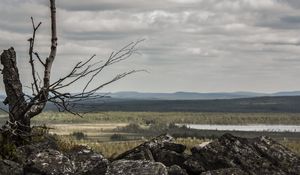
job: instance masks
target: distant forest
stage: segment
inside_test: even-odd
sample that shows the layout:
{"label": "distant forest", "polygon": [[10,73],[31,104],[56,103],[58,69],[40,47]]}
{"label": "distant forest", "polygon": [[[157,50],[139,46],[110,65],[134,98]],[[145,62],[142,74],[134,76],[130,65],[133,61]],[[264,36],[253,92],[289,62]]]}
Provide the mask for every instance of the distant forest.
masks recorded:
{"label": "distant forest", "polygon": [[[287,112],[296,113],[300,112],[300,96],[287,96],[285,97],[259,97],[253,98],[231,99],[207,100],[137,100],[106,98],[95,101],[89,101],[77,103],[75,107],[76,111],[85,112],[112,111],[141,111],[164,112],[228,112]],[[48,105],[46,110],[56,110],[55,106]]]}

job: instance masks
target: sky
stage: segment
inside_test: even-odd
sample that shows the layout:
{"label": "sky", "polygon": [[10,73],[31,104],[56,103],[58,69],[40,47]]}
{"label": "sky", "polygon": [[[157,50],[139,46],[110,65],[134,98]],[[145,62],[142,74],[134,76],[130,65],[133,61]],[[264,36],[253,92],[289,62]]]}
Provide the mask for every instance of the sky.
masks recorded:
{"label": "sky", "polygon": [[[118,73],[135,69],[145,69],[149,72],[141,72],[125,78],[102,89],[105,92],[128,91],[155,92],[174,92],[179,91],[202,92],[223,92],[244,91],[267,92],[300,90],[300,0],[150,0],[57,0],[58,51],[52,72],[52,82],[66,74],[78,61],[87,59],[95,53],[97,60],[105,60],[112,52],[133,41],[144,39],[146,40],[138,45],[138,53],[131,56],[128,60],[119,63],[107,69],[93,82],[92,87],[108,80]],[[17,53],[17,60],[22,81],[25,89],[31,83],[30,68],[28,62],[28,40],[31,36],[32,31],[30,17],[34,17],[36,22],[42,21],[42,25],[37,34],[36,49],[44,59],[49,53],[50,38],[49,7],[48,0],[1,0],[0,11],[0,46],[2,50],[13,46]],[[78,92],[83,82],[71,87],[66,91]],[[3,83],[0,87],[3,92]]]}

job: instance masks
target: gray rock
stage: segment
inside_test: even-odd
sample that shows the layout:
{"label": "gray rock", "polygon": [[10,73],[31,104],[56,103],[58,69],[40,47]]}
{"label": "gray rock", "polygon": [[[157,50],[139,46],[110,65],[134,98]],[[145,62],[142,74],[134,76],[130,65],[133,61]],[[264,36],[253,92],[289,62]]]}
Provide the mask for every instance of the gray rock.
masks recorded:
{"label": "gray rock", "polygon": [[168,170],[168,175],[188,175],[185,169],[183,169],[177,165],[173,165],[173,166],[167,168]]}
{"label": "gray rock", "polygon": [[154,159],[152,153],[149,149],[149,148],[146,147],[142,145],[140,145],[140,146],[133,149],[125,152],[117,157],[116,160],[122,159],[131,160],[143,160],[154,161]]}
{"label": "gray rock", "polygon": [[184,165],[184,167],[190,175],[191,174],[200,174],[200,173],[205,171],[205,165],[201,162],[203,161],[200,161],[192,157],[189,158],[185,161],[183,167]]}
{"label": "gray rock", "polygon": [[131,150],[125,152],[116,157],[115,160],[125,159],[128,160],[145,160],[154,161],[154,160],[152,152],[154,150],[161,149],[163,148],[165,143],[169,143],[173,141],[174,139],[170,135],[166,134],[167,135],[162,135],[152,139],[152,140],[146,142],[136,147]]}
{"label": "gray rock", "polygon": [[33,174],[54,175],[63,175],[61,174],[67,175],[74,174],[75,172],[75,164],[68,157],[64,155],[60,152],[56,150],[51,149],[47,149],[33,154],[29,156],[27,162],[25,166],[25,172],[28,174]]}
{"label": "gray rock", "polygon": [[19,164],[15,162],[8,160],[0,160],[0,174],[3,175],[23,175],[23,167]]}
{"label": "gray rock", "polygon": [[186,146],[181,144],[173,143],[169,142],[165,142],[163,146],[164,149],[172,151],[179,153],[183,153],[186,149]]}
{"label": "gray rock", "polygon": [[75,163],[75,170],[76,168],[75,174],[78,175],[105,175],[109,161],[100,154],[94,152],[90,149],[86,147],[82,146],[77,146],[79,147],[74,148],[67,153],[68,157]]}
{"label": "gray rock", "polygon": [[188,156],[186,154],[182,153],[181,154],[174,151],[167,150],[165,149],[157,149],[152,151],[154,159],[156,162],[160,162],[164,164],[166,166],[179,165],[177,166],[183,167],[183,163],[184,163]]}
{"label": "gray rock", "polygon": [[226,169],[222,169],[210,171],[204,172],[200,174],[202,175],[249,175],[249,174],[245,172],[238,168],[230,168]]}
{"label": "gray rock", "polygon": [[[252,139],[248,139],[236,137],[229,134],[226,134],[218,139],[203,147],[196,147],[192,148],[192,160],[196,161],[207,171],[220,169],[233,168],[239,168],[246,172],[250,174],[279,175],[284,175],[286,174],[293,175],[299,174],[300,170],[300,164],[299,157],[281,145],[267,137],[263,137]],[[186,170],[190,171],[193,169],[188,169]]]}
{"label": "gray rock", "polygon": [[26,145],[19,147],[18,147],[16,151],[18,155],[18,163],[22,164],[26,164],[27,159],[30,155],[37,154],[37,153],[42,151],[48,149],[58,150],[58,146],[56,142],[52,140],[48,140],[43,142],[32,144]]}
{"label": "gray rock", "polygon": [[108,169],[106,175],[168,175],[168,173],[167,169],[164,165],[160,163],[147,161],[139,160],[118,160],[114,162],[108,167]]}

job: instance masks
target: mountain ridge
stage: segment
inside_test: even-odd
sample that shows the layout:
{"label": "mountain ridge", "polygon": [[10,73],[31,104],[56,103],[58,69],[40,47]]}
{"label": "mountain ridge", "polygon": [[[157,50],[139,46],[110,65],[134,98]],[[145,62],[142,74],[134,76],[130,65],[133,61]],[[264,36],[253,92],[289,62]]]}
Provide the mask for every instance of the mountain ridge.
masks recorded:
{"label": "mountain ridge", "polygon": [[147,92],[127,91],[119,91],[121,92],[107,93],[106,94],[106,95],[112,98],[124,99],[128,99],[157,100],[202,100],[223,99],[234,99],[243,98],[262,97],[271,96],[269,97],[284,96],[300,96],[300,91],[286,91],[271,93],[263,93],[246,91],[228,92],[212,92],[206,93],[192,92],[188,92],[180,91],[172,93],[159,93]]}

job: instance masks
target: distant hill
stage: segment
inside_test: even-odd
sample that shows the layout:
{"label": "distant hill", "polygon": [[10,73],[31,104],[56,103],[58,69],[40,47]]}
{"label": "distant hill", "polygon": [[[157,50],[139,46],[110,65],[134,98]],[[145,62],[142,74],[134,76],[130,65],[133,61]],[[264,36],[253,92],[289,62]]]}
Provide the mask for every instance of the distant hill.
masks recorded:
{"label": "distant hill", "polygon": [[[151,111],[164,112],[171,111],[194,112],[293,112],[297,113],[300,112],[300,91],[296,91],[294,92],[281,92],[270,94],[247,92],[219,93],[199,93],[187,92],[165,93],[149,93],[129,92],[107,93],[105,98],[81,102],[76,104],[76,110],[84,112],[113,111]],[[45,110],[57,111],[56,107],[50,103],[49,102]],[[0,108],[5,108],[4,104],[0,103]],[[3,100],[5,96],[0,96]]]}
{"label": "distant hill", "polygon": [[271,96],[300,96],[300,91],[288,92],[266,93],[244,92],[228,92],[206,93],[186,92],[164,93],[145,93],[130,91],[127,92],[126,92],[107,93],[107,95],[113,98],[124,99],[133,99],[154,100],[199,100],[220,99],[228,99],[247,98],[267,96],[273,97]]}
{"label": "distant hill", "polygon": [[[106,99],[81,103],[77,103],[76,108],[77,111],[86,112],[113,111],[142,111],[165,112],[285,112],[300,113],[300,96],[287,96],[281,97],[277,97],[256,97],[252,98],[230,99],[201,100],[157,100],[127,99],[106,98]],[[47,108],[49,110],[55,110],[54,106],[49,105]]]}

